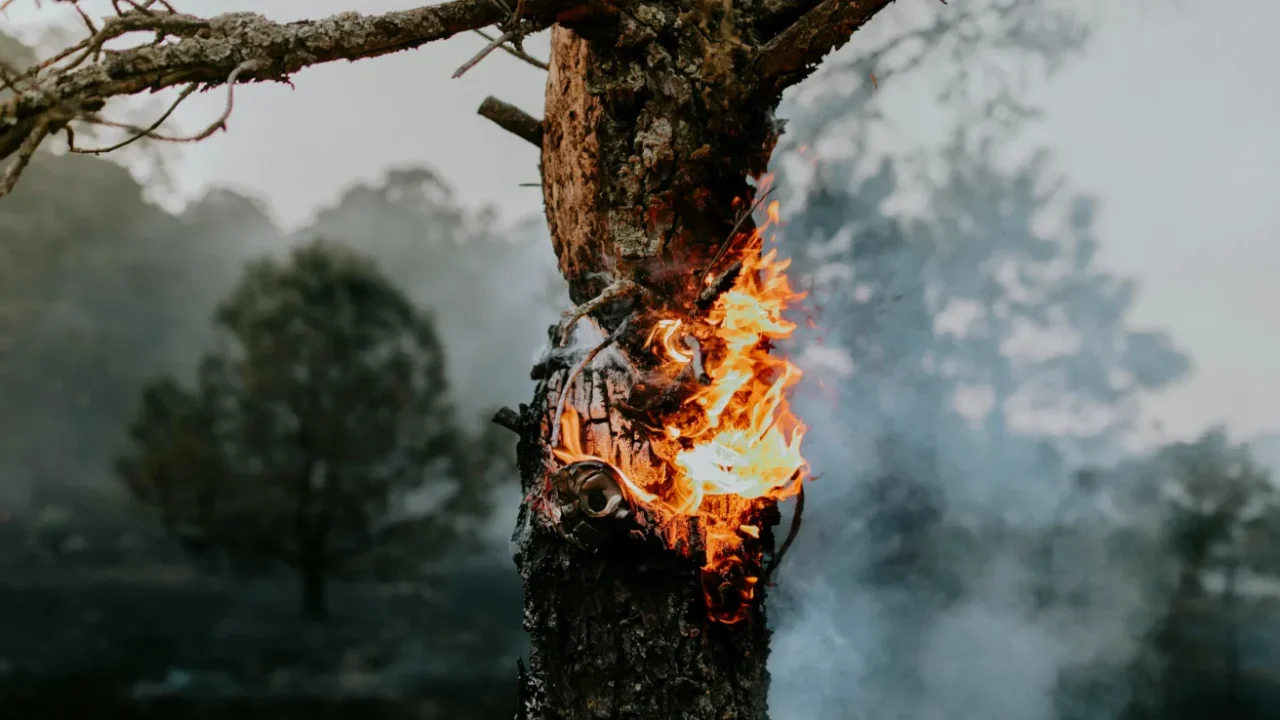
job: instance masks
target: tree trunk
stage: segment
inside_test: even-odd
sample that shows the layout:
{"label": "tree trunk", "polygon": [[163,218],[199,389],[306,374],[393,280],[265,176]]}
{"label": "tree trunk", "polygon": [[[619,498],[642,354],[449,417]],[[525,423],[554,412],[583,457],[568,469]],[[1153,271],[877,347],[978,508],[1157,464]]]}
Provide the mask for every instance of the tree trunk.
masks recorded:
{"label": "tree trunk", "polygon": [[[544,193],[553,242],[572,300],[580,305],[602,296],[616,300],[595,306],[589,316],[608,334],[632,317],[638,337],[657,314],[684,316],[699,312],[703,284],[689,280],[704,273],[754,199],[747,178],[764,172],[776,137],[772,111],[777,96],[749,94],[732,71],[736,30],[719,5],[704,14],[682,12],[674,3],[652,3],[620,19],[617,35],[554,27],[543,136]],[[526,497],[515,536],[516,560],[525,584],[525,626],[533,641],[529,668],[521,673],[521,718],[648,720],[666,718],[757,720],[766,717],[768,637],[761,586],[739,622],[730,625],[710,619],[704,573],[699,554],[673,551],[657,541],[628,538],[595,551],[579,549],[561,539],[536,507],[557,464],[548,449],[560,392],[578,358],[550,355],[534,371],[538,383],[533,402],[521,409],[520,468]],[[584,415],[585,446],[626,473],[637,464],[654,463],[640,432],[621,412],[637,382],[628,366],[645,367],[644,351],[624,336],[618,348],[630,363],[599,361],[576,378],[566,403]],[[753,552],[770,553],[776,511],[766,507]],[[618,292],[629,282],[639,290]]]}
{"label": "tree trunk", "polygon": [[304,618],[309,621],[321,622],[328,619],[327,574],[323,559],[304,559],[299,568],[301,610]]}
{"label": "tree trunk", "polygon": [[[781,128],[772,115],[784,87],[800,80],[824,56],[892,0],[699,0],[645,0],[624,4],[598,2],[556,15],[543,121],[538,125],[486,115],[525,138],[541,139],[544,200],[554,248],[575,309],[551,335],[551,349],[532,372],[537,385],[532,402],[497,419],[521,434],[518,453],[524,498],[512,544],[525,589],[525,627],[531,635],[530,665],[520,671],[521,718],[533,720],[627,719],[762,720],[767,717],[769,631],[763,609],[779,512],[772,501],[720,496],[704,498],[734,523],[707,527],[691,520],[687,532],[653,516],[643,497],[629,515],[592,516],[594,542],[579,548],[575,532],[592,501],[582,485],[573,497],[560,491],[571,471],[591,462],[565,460],[561,405],[582,422],[582,452],[612,466],[616,488],[639,476],[663,482],[676,476],[650,443],[687,443],[664,421],[711,381],[701,369],[672,378],[648,340],[663,321],[706,331],[715,301],[762,252],[751,216],[764,172]],[[586,316],[608,339],[587,353],[562,349],[570,322]],[[741,531],[729,566],[712,561],[706,543]],[[723,363],[725,348],[712,333],[707,357]],[[763,338],[752,353],[771,345]]]}

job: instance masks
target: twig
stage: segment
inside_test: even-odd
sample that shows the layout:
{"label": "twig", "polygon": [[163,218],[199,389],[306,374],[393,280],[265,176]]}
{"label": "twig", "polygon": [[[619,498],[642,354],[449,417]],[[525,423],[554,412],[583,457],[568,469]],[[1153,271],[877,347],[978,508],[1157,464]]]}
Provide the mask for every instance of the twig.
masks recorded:
{"label": "twig", "polygon": [[515,32],[511,31],[507,31],[497,38],[492,40],[479,52],[455,71],[451,78],[455,79],[459,78],[469,70],[480,62],[493,51],[509,40],[516,36]]}
{"label": "twig", "polygon": [[[516,48],[504,43],[499,47],[513,56],[545,71],[549,69],[548,64],[529,55],[524,51]],[[491,42],[496,40],[481,29],[476,29],[475,32]]]}
{"label": "twig", "polygon": [[604,289],[598,296],[576,307],[567,313],[566,317],[561,321],[557,335],[557,346],[562,347],[567,343],[569,334],[577,321],[600,308],[624,298],[631,297],[640,291],[640,286],[630,279],[623,278],[615,281]]}
{"label": "twig", "polygon": [[801,525],[805,498],[803,481],[802,479],[796,498],[796,504],[792,522],[789,528],[788,533],[782,545],[773,555],[763,575],[763,580],[766,585],[770,582],[781,561],[797,536]]}
{"label": "twig", "polygon": [[776,186],[771,185],[765,192],[758,196],[749,208],[740,215],[728,236],[721,244],[716,254],[707,266],[701,279],[701,284],[705,285],[715,267],[723,258],[744,224],[762,204],[767,197],[772,194]]}
{"label": "twig", "polygon": [[[85,154],[102,154],[122,148],[144,137],[154,137],[153,133],[165,122],[185,99],[195,92],[198,86],[194,83],[186,87],[179,96],[163,114],[151,125],[144,129],[136,129],[132,136],[114,145],[102,148],[78,148],[74,146],[73,136],[68,126],[69,137],[68,141],[70,152]],[[97,122],[97,124],[114,125],[113,123]]]}
{"label": "twig", "polygon": [[0,177],[0,198],[8,195],[16,185],[17,181],[45,137],[49,135],[52,129],[52,122],[47,118],[40,121],[32,131],[27,135],[17,152],[14,160]]}
{"label": "twig", "polygon": [[17,84],[20,73],[17,69],[12,67],[2,59],[0,59],[0,90],[7,88],[11,88],[17,91]]}
{"label": "twig", "polygon": [[479,115],[493,122],[503,129],[529,142],[539,148],[542,147],[543,126],[541,121],[533,117],[517,107],[489,95],[482,103],[477,111]]}
{"label": "twig", "polygon": [[205,139],[221,129],[225,129],[226,123],[234,108],[234,89],[239,76],[244,72],[251,72],[256,70],[263,69],[270,64],[266,59],[252,59],[242,63],[233,70],[225,82],[227,89],[227,99],[223,114],[203,131],[192,137],[169,139],[173,142],[196,142]]}
{"label": "twig", "polygon": [[567,376],[559,395],[550,438],[549,446],[553,448],[557,446],[561,422],[567,399],[573,383],[577,377],[595,358],[604,349],[618,340],[637,314],[633,312],[619,324],[612,333],[590,350],[587,354],[578,364],[573,367]]}
{"label": "twig", "polygon": [[232,72],[225,82],[227,89],[227,100],[223,111],[220,116],[199,133],[189,136],[170,136],[157,134],[152,131],[169,116],[184,99],[194,91],[194,85],[189,87],[159,121],[147,130],[126,124],[90,116],[85,118],[89,123],[125,129],[135,133],[132,137],[113,147],[100,150],[81,151],[73,148],[77,152],[100,153],[122,147],[144,137],[164,142],[181,143],[199,142],[211,136],[216,132],[225,128],[234,108],[234,90],[238,77],[241,73],[258,69],[265,66],[268,61],[262,60],[251,60],[243,63]]}

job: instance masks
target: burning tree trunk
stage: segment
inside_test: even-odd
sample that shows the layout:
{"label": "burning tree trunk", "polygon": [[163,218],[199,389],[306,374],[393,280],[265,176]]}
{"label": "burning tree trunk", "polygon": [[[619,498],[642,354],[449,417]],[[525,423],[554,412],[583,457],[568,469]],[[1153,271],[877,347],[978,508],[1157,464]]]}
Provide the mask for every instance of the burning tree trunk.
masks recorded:
{"label": "burning tree trunk", "polygon": [[[804,467],[798,451],[801,426],[787,411],[781,394],[799,375],[792,366],[767,356],[770,343],[791,331],[778,314],[794,298],[774,258],[761,258],[761,239],[750,214],[765,194],[759,184],[781,127],[772,114],[782,88],[814,58],[801,48],[834,28],[817,21],[835,20],[842,37],[886,3],[823,3],[779,36],[770,30],[794,21],[795,7],[649,2],[629,6],[612,26],[555,27],[541,143],[544,198],[555,250],[577,310],[552,332],[552,347],[565,340],[569,323],[586,314],[607,338],[587,355],[551,352],[534,371],[538,391],[520,415],[520,464],[526,501],[516,532],[516,560],[526,584],[526,628],[532,635],[531,665],[520,679],[523,718],[766,718],[768,636],[763,603],[778,516],[774,500],[799,492]],[[575,463],[590,455],[617,470],[606,485],[631,512],[620,518],[601,489],[573,492]],[[575,530],[605,535],[584,549],[560,537]]]}
{"label": "burning tree trunk", "polygon": [[[554,25],[544,121],[495,100],[486,101],[480,113],[542,148],[543,191],[556,254],[576,308],[551,334],[552,349],[533,371],[537,386],[532,402],[495,418],[520,434],[519,460],[525,497],[515,537],[516,561],[526,585],[525,624],[532,636],[531,665],[521,669],[521,717],[542,719],[613,718],[753,719],[766,717],[768,631],[762,606],[774,555],[776,500],[799,492],[805,468],[798,446],[803,426],[786,408],[785,393],[799,373],[768,350],[792,329],[781,314],[793,299],[780,262],[764,251],[751,215],[763,196],[759,181],[781,128],[772,114],[781,92],[892,0],[517,0],[464,0],[370,17],[349,13],[314,22],[278,24],[244,12],[205,20],[171,11],[169,1],[141,0],[99,26],[86,19],[91,37],[58,58],[23,73],[0,65],[0,90],[16,90],[0,102],[0,159],[14,158],[0,178],[0,197],[9,191],[40,141],[79,122],[122,128],[155,138],[157,129],[107,123],[99,116],[107,97],[184,85],[180,101],[202,86],[282,79],[310,64],[377,56],[497,23],[504,32],[485,52],[531,31]],[[563,348],[578,320],[597,325],[605,340],[586,353]],[[103,54],[102,44],[141,31],[157,41]],[[195,139],[224,127],[225,114]]]}

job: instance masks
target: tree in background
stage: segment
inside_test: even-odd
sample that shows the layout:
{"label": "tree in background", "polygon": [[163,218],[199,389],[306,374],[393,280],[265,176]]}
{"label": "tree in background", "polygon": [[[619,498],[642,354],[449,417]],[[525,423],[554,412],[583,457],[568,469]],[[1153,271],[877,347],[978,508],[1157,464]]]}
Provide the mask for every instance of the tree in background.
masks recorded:
{"label": "tree in background", "polygon": [[[141,501],[156,508],[167,525],[194,551],[217,552],[243,568],[282,562],[300,576],[303,611],[314,619],[326,615],[326,583],[331,574],[388,542],[430,536],[427,546],[439,553],[466,522],[487,512],[485,475],[459,475],[465,466],[455,414],[448,398],[443,355],[430,317],[417,310],[366,258],[324,243],[314,243],[295,250],[286,264],[268,259],[254,263],[216,313],[220,347],[203,359],[194,392],[166,379],[148,387],[131,433],[135,447],[120,463],[120,473],[130,491]],[[414,498],[432,510],[406,516],[406,504]]]}
{"label": "tree in background", "polygon": [[1256,464],[1247,446],[1231,442],[1222,428],[1207,431],[1192,442],[1174,442],[1160,448],[1141,470],[1139,479],[1157,487],[1165,498],[1169,514],[1169,541],[1179,561],[1180,597],[1195,599],[1203,592],[1202,577],[1218,555],[1226,553],[1233,564],[1247,533],[1260,525],[1274,508],[1278,495],[1268,472]]}
{"label": "tree in background", "polygon": [[[1046,0],[976,0],[960,4],[920,4],[875,27],[859,51],[830,59],[795,100],[797,120],[788,127],[778,164],[789,212],[780,235],[806,279],[819,320],[797,345],[811,375],[839,398],[838,406],[811,397],[816,468],[848,490],[844,497],[808,506],[787,574],[794,588],[823,583],[875,606],[876,648],[834,654],[841,673],[869,678],[835,688],[816,715],[930,716],[971,698],[936,678],[943,665],[975,667],[996,677],[1020,672],[1014,652],[981,650],[982,639],[964,636],[971,648],[939,647],[975,607],[1008,635],[1053,634],[1055,623],[1079,629],[1065,644],[1107,682],[1079,689],[1073,660],[1054,661],[1047,684],[1090,718],[1118,711],[1132,687],[1116,670],[1142,642],[1150,617],[1148,602],[1159,590],[1149,558],[1164,558],[1157,538],[1120,528],[1088,493],[1073,489],[1070,469],[1083,459],[1117,457],[1143,395],[1183,378],[1190,365],[1166,335],[1133,326],[1136,286],[1099,263],[1096,199],[1072,190],[1045,152],[1022,153],[1016,142],[1037,114],[1021,98],[1019,79],[1050,73],[1082,50],[1090,34],[1077,5]],[[922,82],[936,87],[936,142],[902,131],[892,103],[907,80],[916,114]],[[864,639],[866,619],[856,607],[830,612],[846,637]],[[803,589],[780,634],[809,623]],[[1029,715],[990,699],[970,712],[1000,717]],[[1040,679],[1022,678],[1016,692],[1045,698]],[[797,678],[791,695],[803,696],[805,672],[787,670]],[[1115,641],[1105,648],[1087,647],[1096,637]],[[1018,581],[996,575],[1016,567]]]}
{"label": "tree in background", "polygon": [[[303,243],[317,236],[360,240],[359,249],[378,259],[392,281],[418,305],[437,309],[435,327],[448,348],[450,382],[459,408],[467,414],[524,399],[531,389],[527,365],[538,346],[546,342],[545,327],[556,320],[567,299],[547,242],[545,225],[500,227],[491,210],[468,211],[458,203],[451,189],[438,175],[425,168],[394,168],[378,181],[353,185],[332,205],[319,211],[314,222],[290,238]],[[546,287],[554,283],[556,296],[547,298]]]}
{"label": "tree in background", "polygon": [[[1145,516],[1158,531],[1167,549],[1168,587],[1150,633],[1149,670],[1153,693],[1130,708],[1130,717],[1199,717],[1222,712],[1223,703],[1234,716],[1250,717],[1242,703],[1247,693],[1240,674],[1241,650],[1239,639],[1245,633],[1235,607],[1244,595],[1238,586],[1241,570],[1266,570],[1265,555],[1275,549],[1267,535],[1277,508],[1278,491],[1267,473],[1257,465],[1248,446],[1232,442],[1222,428],[1213,428],[1192,441],[1170,442],[1144,457],[1129,460],[1104,473],[1107,483],[1134,516]],[[1211,593],[1206,591],[1205,580],[1215,576],[1223,582]]]}

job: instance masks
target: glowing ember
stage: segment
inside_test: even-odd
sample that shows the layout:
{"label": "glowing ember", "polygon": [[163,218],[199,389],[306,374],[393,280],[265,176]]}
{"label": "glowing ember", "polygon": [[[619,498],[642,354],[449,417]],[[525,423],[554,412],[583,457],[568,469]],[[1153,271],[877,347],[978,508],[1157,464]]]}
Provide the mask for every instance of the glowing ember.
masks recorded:
{"label": "glowing ember", "polygon": [[[648,509],[671,547],[688,538],[691,518],[705,552],[704,570],[718,586],[707,589],[714,617],[728,623],[745,618],[744,603],[717,613],[713,594],[724,592],[726,584],[748,601],[758,580],[748,568],[759,566],[759,557],[747,558],[744,541],[759,537],[758,513],[769,501],[796,495],[808,467],[799,450],[805,427],[789,410],[786,392],[800,380],[801,371],[785,359],[769,354],[774,343],[790,336],[797,326],[782,316],[789,306],[805,296],[792,290],[785,274],[789,261],[776,259],[776,249],[762,254],[763,232],[778,221],[778,203],[768,206],[768,223],[735,242],[745,245],[741,271],[730,289],[722,294],[704,319],[663,318],[654,324],[647,342],[661,360],[660,372],[673,378],[693,368],[696,388],[680,408],[660,420],[664,430],[649,439],[651,450],[669,466],[632,478],[622,477],[631,501]],[[565,463],[590,458],[581,447],[581,428],[577,413],[567,406],[561,422],[562,446],[553,452]]]}

